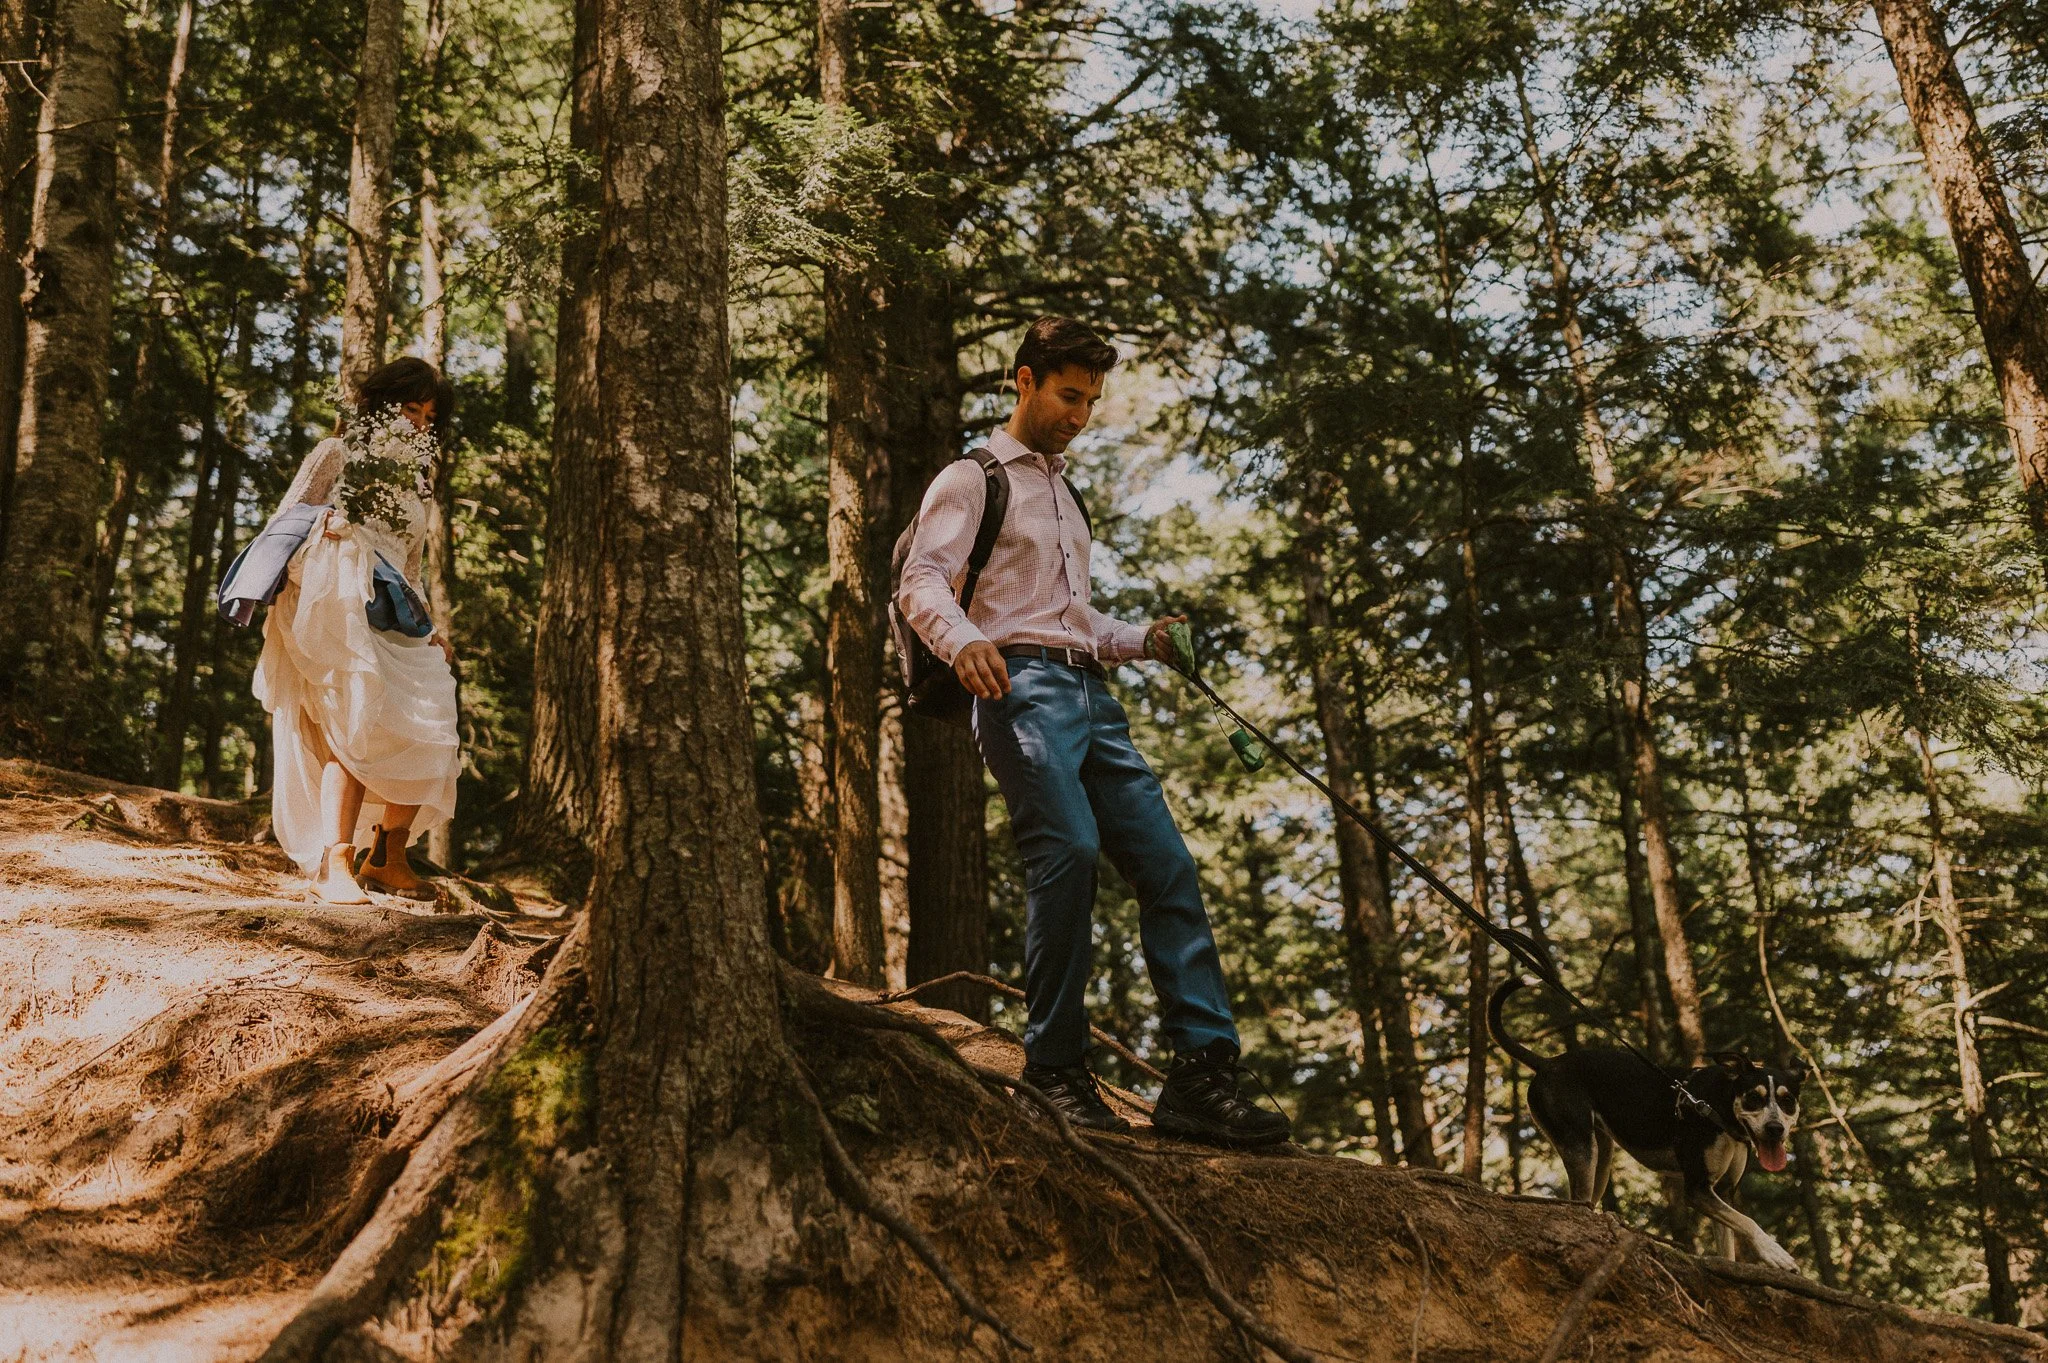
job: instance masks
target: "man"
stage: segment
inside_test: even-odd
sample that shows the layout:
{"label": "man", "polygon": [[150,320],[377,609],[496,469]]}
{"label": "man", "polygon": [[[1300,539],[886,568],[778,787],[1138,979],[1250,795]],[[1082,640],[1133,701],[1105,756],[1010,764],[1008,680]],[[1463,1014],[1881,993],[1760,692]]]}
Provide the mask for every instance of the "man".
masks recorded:
{"label": "man", "polygon": [[966,613],[956,596],[983,512],[986,477],[976,460],[957,460],[932,481],[900,581],[898,609],[974,697],[973,732],[1006,801],[1027,881],[1025,1079],[1046,1093],[1076,1125],[1110,1132],[1128,1128],[1107,1106],[1084,1060],[1088,1037],[1084,995],[1092,975],[1091,924],[1099,852],[1105,853],[1138,894],[1142,949],[1161,1005],[1163,1034],[1176,1057],[1155,1108],[1154,1126],[1173,1134],[1233,1146],[1266,1145],[1288,1138],[1287,1118],[1247,1103],[1237,1092],[1239,1045],[1195,866],[1166,806],[1160,782],[1132,745],[1124,710],[1107,688],[1104,663],[1171,657],[1164,618],[1147,627],[1115,621],[1090,605],[1090,534],[1064,479],[1065,450],[1088,422],[1118,353],[1078,320],[1048,316],[1032,322],[1015,357],[1016,409],[987,445],[1008,475],[1009,501],[1000,532]]}

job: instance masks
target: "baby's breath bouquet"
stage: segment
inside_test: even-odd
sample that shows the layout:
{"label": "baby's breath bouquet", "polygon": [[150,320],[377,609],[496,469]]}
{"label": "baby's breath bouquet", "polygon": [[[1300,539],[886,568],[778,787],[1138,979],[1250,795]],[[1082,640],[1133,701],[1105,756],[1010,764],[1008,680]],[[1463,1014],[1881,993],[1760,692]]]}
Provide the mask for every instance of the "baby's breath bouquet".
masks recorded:
{"label": "baby's breath bouquet", "polygon": [[343,436],[346,452],[337,501],[350,520],[358,524],[379,523],[397,534],[406,532],[413,508],[406,495],[411,492],[423,500],[431,495],[433,472],[438,451],[432,430],[417,430],[396,405],[351,420]]}

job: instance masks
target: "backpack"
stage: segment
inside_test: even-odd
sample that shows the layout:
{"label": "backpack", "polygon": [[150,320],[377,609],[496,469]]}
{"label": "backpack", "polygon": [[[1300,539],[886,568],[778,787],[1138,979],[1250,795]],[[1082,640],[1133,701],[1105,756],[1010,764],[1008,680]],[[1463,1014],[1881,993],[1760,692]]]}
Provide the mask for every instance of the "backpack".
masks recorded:
{"label": "backpack", "polygon": [[[897,539],[891,557],[888,621],[896,646],[907,711],[961,727],[969,726],[973,699],[949,665],[937,658],[896,606],[903,572],[922,517],[914,517]],[[989,449],[980,446],[961,456],[978,462],[984,473],[984,505],[957,600],[964,613],[970,609],[980,574],[987,565],[1005,519],[1010,491],[1008,471]],[[1077,487],[1062,476],[1087,530],[1092,534],[1092,519]]]}

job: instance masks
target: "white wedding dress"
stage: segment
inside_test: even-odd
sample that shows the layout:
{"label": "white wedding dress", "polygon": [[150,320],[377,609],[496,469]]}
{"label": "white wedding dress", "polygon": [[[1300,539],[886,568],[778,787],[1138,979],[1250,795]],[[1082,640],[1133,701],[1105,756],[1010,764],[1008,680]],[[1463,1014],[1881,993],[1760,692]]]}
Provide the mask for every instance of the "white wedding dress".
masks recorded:
{"label": "white wedding dress", "polygon": [[[269,610],[252,690],[271,716],[274,748],[273,827],[280,845],[308,876],[317,875],[329,838],[320,811],[321,774],[327,760],[335,759],[367,788],[355,841],[363,845],[384,804],[419,805],[412,827],[415,838],[453,817],[460,762],[456,680],[439,647],[427,640],[374,629],[365,614],[378,553],[418,588],[426,507],[410,488],[399,498],[401,524],[349,522],[337,505],[328,513],[327,534],[318,525],[289,563],[288,579]],[[346,481],[348,451],[342,439],[328,439],[309,454],[279,507],[336,502],[336,487]]]}

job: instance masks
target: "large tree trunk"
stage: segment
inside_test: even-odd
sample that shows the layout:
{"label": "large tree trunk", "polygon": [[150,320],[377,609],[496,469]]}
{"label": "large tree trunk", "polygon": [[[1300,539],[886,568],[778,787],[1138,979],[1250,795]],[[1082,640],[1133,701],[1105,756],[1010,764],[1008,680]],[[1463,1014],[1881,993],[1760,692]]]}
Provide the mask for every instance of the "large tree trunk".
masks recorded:
{"label": "large tree trunk", "polygon": [[[1966,932],[1955,892],[1939,776],[1929,742],[1918,722],[1907,727],[1906,736],[1918,759],[1927,807],[1928,842],[1937,922],[1944,937],[1951,980],[1959,1094],[1970,1155],[1977,1227],[1987,1275],[1988,1301],[1994,1320],[2006,1324],[2018,1323],[2018,1297],[2012,1275],[2010,1243],[2002,1227],[2002,1180],[1998,1166],[1995,1125],[1978,1042],[1976,995],[1972,992]],[[1926,712],[1926,693],[1920,651],[1918,602],[1909,607],[1908,628],[1917,716]]]}
{"label": "large tree trunk", "polygon": [[[824,320],[829,488],[827,532],[830,584],[828,603],[827,656],[833,742],[835,975],[875,986],[883,981],[885,949],[880,896],[879,738],[883,575],[879,571],[880,526],[887,503],[886,468],[879,439],[881,339],[872,323],[874,283],[859,266],[827,260],[824,269]],[[828,109],[849,109],[855,42],[849,0],[820,0],[818,62],[821,103]]]}
{"label": "large tree trunk", "polygon": [[597,1141],[613,1173],[624,1261],[601,1334],[612,1358],[674,1358],[680,1348],[691,1251],[689,1191],[692,1160],[736,1121],[756,1076],[780,1063],[779,1028],[761,874],[729,452],[724,98],[718,0],[604,0],[598,26],[604,129],[599,287],[599,432],[609,450],[600,511],[599,821],[591,895],[589,952],[596,1031]]}
{"label": "large tree trunk", "polygon": [[[1353,1005],[1359,1015],[1363,1046],[1371,1051],[1385,1045],[1385,1078],[1400,1129],[1400,1154],[1409,1165],[1438,1168],[1410,1016],[1399,944],[1383,869],[1365,831],[1332,808]],[[1325,746],[1325,779],[1338,796],[1357,805],[1372,798],[1359,790],[1360,752],[1351,718],[1350,697],[1331,645],[1332,620],[1319,507],[1302,506],[1301,570],[1313,696]],[[1382,1114],[1379,1119],[1382,1159],[1394,1163],[1390,1125]],[[1377,1116],[1386,1102],[1386,1095],[1372,1094]]]}
{"label": "large tree trunk", "polygon": [[382,363],[387,338],[390,253],[388,219],[405,12],[405,0],[366,0],[366,23],[358,60],[355,119],[349,190],[347,260],[342,323],[341,386],[346,399],[352,401],[364,379]]}
{"label": "large tree trunk", "polygon": [[6,565],[20,414],[25,321],[22,306],[21,257],[25,251],[33,202],[33,178],[21,172],[31,159],[37,115],[40,7],[27,0],[0,0],[0,572]]}
{"label": "large tree trunk", "polygon": [[1700,995],[1685,925],[1677,863],[1663,783],[1654,709],[1650,698],[1647,625],[1635,560],[1617,487],[1612,453],[1584,340],[1570,264],[1556,210],[1554,190],[1543,164],[1534,116],[1518,71],[1516,81],[1524,140],[1543,225],[1554,300],[1579,410],[1582,443],[1593,491],[1596,525],[1608,558],[1618,659],[1616,667],[1622,727],[1639,817],[1645,868],[1661,942],[1664,968],[1684,1058],[1687,1064],[1702,1064],[1706,1049]]}
{"label": "large tree trunk", "polygon": [[[606,448],[598,421],[597,354],[600,332],[594,235],[578,233],[563,239],[556,339],[552,457],[539,617],[535,629],[534,692],[525,778],[508,851],[539,864],[581,862],[596,819],[596,593],[601,564],[596,543],[597,496]],[[576,0],[571,77],[571,146],[593,160],[602,155],[597,46],[598,0]],[[572,173],[567,194],[569,207],[588,214],[597,207],[597,184]]]}
{"label": "large tree trunk", "polygon": [[114,270],[116,149],[121,93],[122,24],[119,9],[107,0],[63,0],[55,6],[49,93],[42,110],[37,139],[37,176],[23,297],[27,318],[14,502],[6,563],[9,627],[0,633],[0,677],[6,677],[16,744],[62,758],[84,746],[76,725],[62,724],[88,690],[94,639],[90,608],[111,336]]}
{"label": "large tree trunk", "polygon": [[2037,544],[2048,555],[2048,304],[2030,266],[2006,193],[1948,42],[1942,17],[1929,0],[1873,0],[1873,5],[1946,222],[2001,395],[2007,429],[2025,491]]}
{"label": "large tree trunk", "polygon": [[[989,968],[986,808],[987,786],[981,758],[970,733],[959,728],[906,714],[903,725],[910,931],[906,978],[913,984],[961,971],[986,972]],[[883,433],[893,509],[889,529],[897,533],[916,516],[926,485],[961,449],[959,350],[954,334],[954,295],[944,282],[908,280],[892,284],[886,313],[887,417]],[[988,991],[964,982],[925,992],[920,1000],[985,1022],[991,1013]]]}

